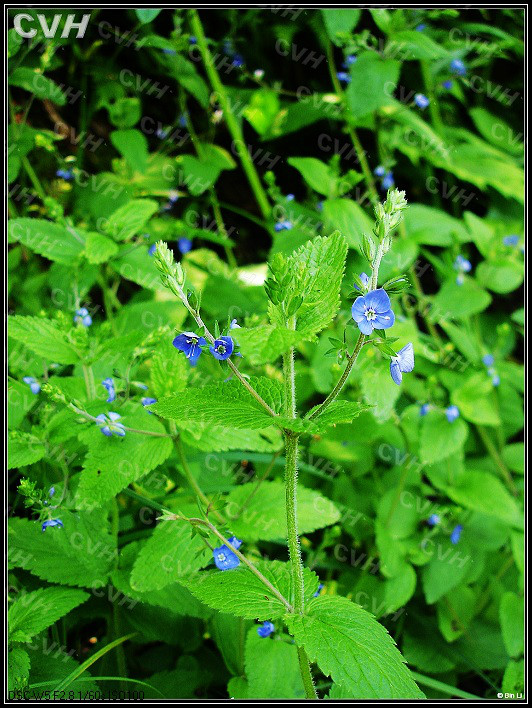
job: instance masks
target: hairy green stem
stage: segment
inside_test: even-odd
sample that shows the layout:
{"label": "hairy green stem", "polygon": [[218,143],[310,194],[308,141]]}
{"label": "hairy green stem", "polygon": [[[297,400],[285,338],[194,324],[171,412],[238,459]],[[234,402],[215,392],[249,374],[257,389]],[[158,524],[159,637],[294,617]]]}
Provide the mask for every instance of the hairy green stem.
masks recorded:
{"label": "hairy green stem", "polygon": [[197,37],[197,42],[205,67],[211,85],[216,94],[223,111],[224,117],[243,168],[256,199],[264,220],[269,220],[271,210],[267,196],[246,146],[241,126],[233,115],[227,93],[218,73],[212,56],[209,49],[200,18],[196,10],[190,10],[190,21],[193,34]]}
{"label": "hairy green stem", "polygon": [[[183,449],[182,441],[176,430],[176,448],[183,472],[189,484],[198,497],[205,505],[208,510],[211,502],[200,487],[197,481],[191,471]],[[222,515],[217,511],[213,509],[213,514],[220,523],[224,524],[227,522]]]}

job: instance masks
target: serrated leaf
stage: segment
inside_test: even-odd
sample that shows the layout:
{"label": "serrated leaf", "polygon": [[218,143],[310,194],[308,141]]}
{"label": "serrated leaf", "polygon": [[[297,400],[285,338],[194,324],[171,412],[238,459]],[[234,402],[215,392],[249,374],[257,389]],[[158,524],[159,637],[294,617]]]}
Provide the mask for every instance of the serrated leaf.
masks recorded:
{"label": "serrated leaf", "polygon": [[9,85],[16,86],[25,89],[41,100],[48,100],[62,107],[66,102],[66,96],[58,85],[51,79],[43,75],[39,70],[26,67],[18,67],[12,73],[9,78]]}
{"label": "serrated leaf", "polygon": [[43,458],[46,453],[46,449],[44,443],[32,436],[19,433],[17,437],[9,439],[8,448],[8,469],[11,469],[33,464]]}
{"label": "serrated leaf", "polygon": [[240,328],[232,330],[231,337],[237,342],[244,357],[250,364],[259,366],[264,364],[273,362],[291,347],[298,343],[302,338],[301,334],[280,326],[262,325],[254,328]]}
{"label": "serrated leaf", "polygon": [[323,596],[311,600],[304,615],[286,615],[285,620],[298,645],[304,647],[311,661],[316,661],[324,674],[331,677],[335,683],[345,687],[358,699],[403,699],[412,698],[421,699],[425,697],[413,680],[393,640],[384,627],[377,622],[373,616],[346,598]]}
{"label": "serrated leaf", "polygon": [[158,210],[158,205],[156,201],[148,199],[135,199],[118,208],[109,218],[105,224],[105,232],[117,241],[124,241],[128,240],[133,236],[139,234],[153,215]]}
{"label": "serrated leaf", "polygon": [[42,588],[18,597],[10,607],[8,613],[9,641],[22,642],[29,642],[34,636],[48,627],[89,598],[88,594],[80,590],[56,587]]}
{"label": "serrated leaf", "polygon": [[29,674],[30,666],[30,658],[27,652],[18,645],[9,651],[8,658],[8,690],[13,691],[18,688],[22,688],[22,686],[26,684]]}
{"label": "serrated leaf", "polygon": [[8,229],[8,235],[10,240],[18,241],[33,251],[53,261],[67,265],[73,265],[84,251],[85,245],[85,234],[73,228],[59,225],[44,219],[18,218],[9,220]]}
{"label": "serrated leaf", "polygon": [[107,262],[111,258],[118,252],[118,247],[116,243],[102,234],[95,232],[88,232],[86,238],[84,255],[91,264],[98,264]]}
{"label": "serrated leaf", "polygon": [[[282,617],[286,611],[286,607],[257,576],[242,564],[238,567],[229,571],[212,570],[204,571],[185,578],[180,581],[200,600],[214,609],[248,619],[270,620]],[[258,561],[253,564],[288,602],[293,602],[292,582],[288,564],[280,561]],[[318,577],[306,567],[304,571],[305,583],[305,594],[308,602],[318,588]]]}
{"label": "serrated leaf", "polygon": [[70,343],[68,335],[61,330],[51,321],[44,318],[17,315],[9,318],[8,327],[9,336],[22,343],[32,352],[45,358],[50,362],[56,362],[62,364],[70,364],[77,363],[80,358],[74,346]]}
{"label": "serrated leaf", "polygon": [[[246,504],[248,498],[254,488],[253,484],[240,485],[231,491],[226,501],[226,508],[232,532],[240,538],[244,538],[248,541],[257,540],[286,540],[285,488],[281,481],[264,481]],[[334,503],[313,490],[306,489],[299,484],[297,495],[297,523],[299,533],[309,533],[317,529],[336,523],[341,515]]]}
{"label": "serrated leaf", "polygon": [[248,684],[248,690],[247,697],[251,699],[287,699],[300,700],[305,698],[305,690],[302,681],[296,646],[283,641],[267,640],[258,636],[256,627],[252,627],[248,633],[245,646],[245,667]]}
{"label": "serrated leaf", "polygon": [[459,478],[455,484],[446,486],[446,492],[453,501],[468,509],[472,509],[497,518],[515,528],[523,528],[523,513],[519,508],[516,501],[506,489],[501,481],[492,474],[484,471],[471,469]]}

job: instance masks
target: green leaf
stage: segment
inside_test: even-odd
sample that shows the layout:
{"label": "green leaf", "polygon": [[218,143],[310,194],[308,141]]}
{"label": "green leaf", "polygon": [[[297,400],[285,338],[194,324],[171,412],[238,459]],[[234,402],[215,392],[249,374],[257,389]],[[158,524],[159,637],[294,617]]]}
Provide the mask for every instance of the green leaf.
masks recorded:
{"label": "green leaf", "polygon": [[205,566],[212,558],[212,554],[206,546],[200,536],[191,534],[191,526],[185,521],[160,521],[153,533],[141,550],[133,566],[131,577],[131,587],[138,592],[144,592],[163,589],[170,584],[181,580],[187,575]]}
{"label": "green leaf", "polygon": [[52,80],[42,74],[39,70],[26,67],[17,67],[9,77],[9,85],[16,86],[25,89],[34,95],[37,99],[44,100],[49,100],[60,106],[65,105],[66,101],[65,95],[59,86]]}
{"label": "green leaf", "polygon": [[304,179],[311,188],[320,194],[330,197],[334,196],[338,179],[334,170],[327,164],[316,158],[294,157],[288,159],[288,163],[300,172]]}
{"label": "green leaf", "polygon": [[22,568],[47,581],[69,585],[85,587],[104,586],[111,566],[116,554],[116,543],[104,530],[106,522],[106,511],[84,512],[74,513],[62,508],[57,515],[63,522],[65,528],[48,528],[43,534],[40,523],[20,518],[10,518],[8,530],[10,550],[9,561],[12,566]]}
{"label": "green leaf", "polygon": [[[286,612],[286,607],[257,576],[242,564],[238,567],[229,571],[211,570],[196,573],[180,580],[198,599],[214,609],[248,619],[271,620],[281,618]],[[261,561],[253,563],[263,575],[287,601],[292,603],[292,582],[288,564],[280,561]],[[316,591],[318,586],[318,577],[311,571],[305,568],[305,594],[308,601]]]}
{"label": "green leaf", "polygon": [[126,161],[133,172],[143,173],[146,170],[148,158],[148,144],[146,136],[138,130],[132,129],[126,130],[116,130],[110,133],[110,137],[112,143]]}
{"label": "green leaf", "polygon": [[[255,484],[239,485],[233,489],[227,498],[226,507],[231,529],[234,534],[249,541],[258,540],[285,540],[287,533],[284,503],[285,493],[283,482],[278,481],[264,481],[254,494]],[[298,530],[300,534],[309,533],[317,529],[336,523],[340,517],[340,513],[334,504],[314,490],[310,490],[298,485],[297,518]]]}
{"label": "green leaf", "polygon": [[105,224],[105,232],[117,241],[126,241],[135,235],[139,234],[146,225],[149,220],[158,209],[158,204],[154,200],[144,199],[135,199],[118,208],[109,218]]}
{"label": "green leaf", "polygon": [[23,218],[10,219],[8,226],[8,233],[9,239],[20,242],[36,253],[56,262],[71,266],[79,259],[85,249],[85,239],[84,235],[71,227],[65,227],[43,219]]}
{"label": "green leaf", "polygon": [[391,46],[400,47],[400,57],[404,60],[419,60],[434,61],[448,57],[449,53],[441,44],[437,43],[429,37],[427,33],[414,30],[405,30],[393,34],[391,38]]}
{"label": "green leaf", "polygon": [[16,599],[10,607],[8,613],[9,640],[16,642],[29,642],[34,636],[54,623],[73,609],[88,599],[89,595],[84,591],[57,587],[42,588],[24,595]]}
{"label": "green leaf", "polygon": [[245,666],[248,683],[248,692],[247,697],[251,699],[288,699],[301,700],[305,698],[305,690],[303,685],[296,647],[283,641],[267,640],[258,636],[256,627],[252,627],[248,633],[245,648]]}
{"label": "green leaf", "polygon": [[214,185],[223,170],[235,169],[236,164],[229,154],[224,150],[218,146],[206,144],[202,146],[202,160],[192,155],[184,155],[177,158],[177,163],[180,167],[182,171],[179,181],[182,186],[187,188],[191,195],[198,196]]}
{"label": "green leaf", "polygon": [[524,268],[522,263],[518,263],[510,258],[498,258],[497,262],[484,261],[480,263],[476,271],[476,277],[481,284],[488,289],[494,292],[504,294],[514,291],[522,284],[524,277]]}
{"label": "green leaf", "polygon": [[10,438],[8,446],[8,469],[11,469],[33,464],[43,458],[46,454],[46,449],[43,442],[31,435],[26,435],[18,431],[16,438]]}
{"label": "green leaf", "polygon": [[137,247],[126,245],[120,248],[118,256],[112,260],[110,264],[115,271],[123,278],[136,283],[142,287],[151,290],[163,290],[160,274],[155,265],[154,258],[148,255],[148,245],[142,244]]}
{"label": "green leaf", "polygon": [[16,646],[8,652],[8,690],[13,691],[27,685],[27,680],[29,675],[30,665],[30,658],[27,652],[20,647]]}
{"label": "green leaf", "polygon": [[423,464],[431,464],[445,458],[462,449],[465,442],[468,436],[468,426],[461,419],[457,419],[450,424],[442,411],[430,411],[423,419],[421,427],[420,442],[420,456]]}
{"label": "green leaf", "polygon": [[244,110],[243,114],[260,136],[264,136],[271,128],[272,124],[278,113],[280,108],[280,102],[276,92],[269,89],[262,89],[254,92],[249,103]]}
{"label": "green leaf", "polygon": [[321,12],[326,28],[327,34],[332,42],[338,46],[341,46],[342,42],[341,38],[354,30],[361,16],[361,9],[322,9]]}
{"label": "green leaf", "polygon": [[437,322],[444,320],[464,319],[474,314],[481,312],[487,308],[491,301],[492,297],[471,278],[466,276],[462,285],[457,284],[455,278],[445,282],[438,293],[433,299],[428,315],[431,322]]}
{"label": "green leaf", "polygon": [[368,51],[360,54],[350,70],[351,80],[346,91],[347,105],[352,116],[356,119],[367,115],[375,111],[385,104],[390,103],[399,77],[401,63],[391,59],[382,59],[379,53],[372,51]]}
{"label": "green leaf", "polygon": [[469,108],[469,114],[482,137],[496,147],[517,156],[522,155],[524,148],[522,140],[523,134],[516,131],[499,116],[495,116],[485,109],[480,107]]}
{"label": "green leaf", "polygon": [[361,253],[363,253],[362,240],[364,234],[371,234],[373,227],[373,223],[367,215],[361,205],[354,201],[349,199],[328,199],[324,201],[322,212],[325,234],[336,229],[345,237],[350,248],[355,248]]}
{"label": "green leaf", "polygon": [[452,403],[459,407],[460,413],[466,420],[480,425],[493,426],[500,426],[501,422],[493,386],[485,374],[477,373],[470,376],[463,385],[453,391],[451,397]]}
{"label": "green leaf", "polygon": [[511,657],[516,658],[523,654],[524,650],[524,632],[525,622],[524,599],[513,592],[506,592],[501,596],[499,612],[501,626],[503,639],[508,653]]}
{"label": "green leaf", "polygon": [[427,604],[432,604],[439,600],[462,582],[471,569],[473,562],[469,547],[461,541],[458,547],[452,544],[449,539],[437,536],[431,544],[432,556],[429,562],[422,570],[422,582]]}
{"label": "green leaf", "polygon": [[47,319],[36,317],[16,315],[9,318],[8,323],[9,336],[25,345],[29,350],[46,359],[51,363],[70,364],[77,363],[80,357],[74,347],[70,342],[68,335],[59,329],[54,323]]}
{"label": "green leaf", "polygon": [[115,242],[103,235],[97,232],[89,232],[86,236],[84,255],[91,264],[98,264],[105,263],[114,256],[115,256],[118,251],[118,247]]}
{"label": "green leaf", "polygon": [[158,16],[162,9],[135,9],[135,12],[139,21],[143,24],[147,24],[153,21]]}
{"label": "green leaf", "polygon": [[302,338],[299,333],[280,326],[266,325],[262,325],[251,328],[236,328],[231,331],[231,337],[237,342],[244,357],[250,364],[259,366],[264,364],[273,362],[290,348],[299,342]]}
{"label": "green leaf", "polygon": [[304,615],[287,615],[285,620],[298,645],[304,647],[311,661],[316,661],[324,674],[331,677],[334,682],[351,691],[356,698],[363,699],[373,698],[390,699],[425,698],[423,694],[412,679],[402,657],[390,635],[370,614],[346,598],[323,596],[311,600]]}

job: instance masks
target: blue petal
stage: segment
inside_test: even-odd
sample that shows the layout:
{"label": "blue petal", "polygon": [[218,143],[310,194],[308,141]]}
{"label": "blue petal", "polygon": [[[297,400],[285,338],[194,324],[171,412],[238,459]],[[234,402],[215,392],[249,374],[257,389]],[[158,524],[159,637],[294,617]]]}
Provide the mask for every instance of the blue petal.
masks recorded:
{"label": "blue petal", "polygon": [[409,343],[403,347],[397,354],[399,361],[400,367],[402,372],[407,373],[411,372],[414,367],[414,352],[412,343]]}
{"label": "blue petal", "polygon": [[395,319],[395,315],[391,309],[385,312],[377,314],[377,315],[373,323],[374,328],[379,329],[385,329],[389,328],[394,325]]}
{"label": "blue petal", "polygon": [[101,428],[101,432],[106,436],[110,437],[112,434],[110,429],[109,426],[105,426]]}
{"label": "blue petal", "polygon": [[365,296],[359,296],[355,301],[352,306],[351,310],[352,316],[355,322],[360,322],[364,318],[365,320],[365,311],[367,308],[365,298]]}
{"label": "blue petal", "polygon": [[390,373],[393,381],[398,385],[400,385],[402,381],[402,375],[398,359],[395,356],[390,362]]}
{"label": "blue petal", "polygon": [[365,318],[364,318],[359,322],[357,323],[360,331],[364,334],[366,335],[370,335],[373,331],[374,327],[373,323]]}
{"label": "blue petal", "polygon": [[115,412],[109,412],[108,416],[110,420],[115,421],[120,420],[121,417],[120,414],[119,414]]}
{"label": "blue petal", "polygon": [[387,313],[391,306],[390,299],[388,295],[384,289],[380,288],[368,293],[365,297],[365,303],[368,308],[373,308],[376,313]]}

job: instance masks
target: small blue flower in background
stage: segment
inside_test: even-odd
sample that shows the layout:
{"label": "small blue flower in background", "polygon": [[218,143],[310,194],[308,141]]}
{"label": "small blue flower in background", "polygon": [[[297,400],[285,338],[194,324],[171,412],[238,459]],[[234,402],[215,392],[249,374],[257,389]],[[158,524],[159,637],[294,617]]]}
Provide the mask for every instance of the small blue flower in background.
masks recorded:
{"label": "small blue flower in background", "polygon": [[341,72],[337,72],[337,77],[340,82],[348,83],[351,81],[351,77],[349,73],[344,71],[339,71]]}
{"label": "small blue flower in background", "polygon": [[402,381],[402,373],[410,373],[414,367],[414,352],[412,343],[409,343],[399,350],[396,356],[391,358],[390,365],[390,373],[393,381],[399,386]]}
{"label": "small blue flower in background", "polygon": [[453,59],[450,64],[450,68],[452,72],[459,76],[464,76],[467,71],[466,67],[463,61],[459,59]]}
{"label": "small blue flower in background", "polygon": [[395,182],[394,179],[393,174],[390,170],[384,177],[381,183],[381,188],[382,190],[386,190],[390,189],[394,186]]}
{"label": "small blue flower in background", "polygon": [[348,68],[354,64],[357,60],[357,56],[353,54],[349,54],[351,55],[346,56],[343,65],[344,68]]}
{"label": "small blue flower in background", "polygon": [[419,93],[414,95],[414,101],[415,103],[419,108],[424,109],[428,106],[430,102],[429,99],[423,94]]}
{"label": "small blue flower in background", "polygon": [[192,366],[196,366],[198,360],[202,352],[201,347],[206,345],[207,343],[205,339],[191,332],[185,332],[175,337],[172,343],[175,348],[184,352],[186,357]]}
{"label": "small blue flower in background", "polygon": [[238,539],[234,536],[230,536],[232,537],[229,537],[228,541],[234,548],[238,550],[241,546],[243,542],[243,541]]}
{"label": "small blue flower in background", "polygon": [[494,365],[495,359],[493,355],[488,353],[489,354],[484,355],[482,359],[483,364],[487,367],[490,367]]}
{"label": "small blue flower in background", "polygon": [[[360,279],[365,287],[367,287],[370,280],[368,275],[364,272],[359,275]],[[355,290],[361,291],[360,290],[360,289],[355,282],[354,286]]]}
{"label": "small blue flower in background", "polygon": [[214,357],[219,360],[225,360],[229,358],[232,354],[234,349],[234,343],[231,337],[227,336],[221,336],[215,340],[213,345],[211,346],[209,350]]}
{"label": "small blue flower in background", "polygon": [[426,404],[421,405],[419,413],[422,417],[428,414],[429,410],[431,409],[431,405],[428,403],[424,403]]}
{"label": "small blue flower in background", "polygon": [[148,250],[148,254],[152,257],[156,250],[156,244],[152,244],[149,248]]}
{"label": "small blue flower in background", "polygon": [[500,384],[500,377],[498,374],[494,373],[491,378],[492,384],[494,387],[498,387]]}
{"label": "small blue flower in background", "polygon": [[437,514],[433,514],[428,518],[426,523],[430,526],[433,527],[439,524],[440,522],[440,516]]}
{"label": "small blue flower in background", "polygon": [[275,231],[279,232],[283,230],[288,230],[292,229],[293,225],[291,221],[289,220],[284,220],[276,223],[274,227]]}
{"label": "small blue flower in background", "polygon": [[295,195],[291,193],[290,193],[286,195],[285,199],[288,201],[293,201],[295,199]]}
{"label": "small blue flower in background", "polygon": [[375,329],[385,329],[389,328],[394,324],[395,318],[394,314],[391,309],[391,304],[388,294],[382,289],[377,289],[357,298],[352,306],[352,316],[354,320],[363,334],[368,335]]}
{"label": "small blue flower in background", "polygon": [[191,240],[185,237],[182,237],[177,240],[178,251],[179,249],[180,253],[184,255],[189,252],[192,248],[193,244]]}
{"label": "small blue flower in background", "polygon": [[260,638],[266,638],[275,632],[275,628],[274,624],[270,621],[264,621],[261,626],[257,627],[257,632]]}
{"label": "small blue flower in background", "polygon": [[187,126],[187,115],[185,114],[181,114],[178,119],[178,123],[180,127],[184,127],[183,128]]}
{"label": "small blue flower in background", "polygon": [[190,35],[189,38],[189,44],[193,45],[197,44],[197,39],[194,35]]}
{"label": "small blue flower in background", "polygon": [[27,377],[23,377],[23,382],[29,386],[31,391],[34,395],[36,395],[40,392],[41,388],[40,384],[39,383],[34,377],[26,376]]}
{"label": "small blue flower in background", "polygon": [[426,24],[422,23],[415,28],[415,29],[420,32],[426,29]]}
{"label": "small blue flower in background", "polygon": [[504,237],[503,238],[503,245],[513,247],[517,246],[519,242],[519,236],[514,234],[512,235],[508,235]]}
{"label": "small blue flower in background", "polygon": [[231,330],[236,328],[240,328],[240,325],[238,325],[237,320],[236,318],[232,320],[229,326],[229,330]]}
{"label": "small blue flower in background", "polygon": [[374,175],[378,177],[384,177],[384,176],[386,173],[384,166],[380,165],[374,169]]}
{"label": "small blue flower in background", "polygon": [[454,528],[451,533],[450,538],[451,543],[455,545],[459,542],[463,529],[463,525],[459,524],[454,527]]}
{"label": "small blue flower in background", "polygon": [[245,62],[245,61],[242,55],[238,53],[236,53],[233,58],[233,62],[232,62],[234,67],[239,68],[243,66]]}
{"label": "small blue flower in background", "polygon": [[71,181],[73,178],[73,171],[71,170],[58,169],[56,172],[56,176],[66,181]]}
{"label": "small blue flower in background", "polygon": [[176,50],[169,48],[163,48],[162,51],[164,54],[169,55],[176,55]]}
{"label": "small blue flower in background", "polygon": [[216,567],[222,571],[224,571],[236,568],[240,563],[239,559],[233,551],[231,551],[227,545],[224,544],[217,548],[213,549],[213,557]]}
{"label": "small blue flower in background", "polygon": [[456,283],[459,285],[463,285],[464,279],[463,274],[471,272],[472,266],[470,261],[465,258],[461,255],[458,255],[455,260],[453,266],[459,273],[456,279]]}
{"label": "small blue flower in background", "polygon": [[[141,398],[141,403],[144,407],[152,404],[157,403],[157,399],[152,397],[145,397]],[[152,411],[148,411],[149,414],[152,414]]]}
{"label": "small blue flower in background", "polygon": [[112,402],[116,399],[116,395],[114,383],[113,379],[110,376],[102,381],[102,386],[106,389],[108,393],[108,397],[105,401],[109,403]]}
{"label": "small blue flower in background", "polygon": [[73,320],[75,324],[81,324],[86,327],[92,326],[92,319],[86,307],[83,307],[76,310],[74,315]]}
{"label": "small blue flower in background", "polygon": [[55,488],[53,485],[49,490],[49,497],[53,497],[55,493]]}
{"label": "small blue flower in background", "polygon": [[323,201],[319,201],[316,206],[317,210],[321,212],[323,209]]}
{"label": "small blue flower in background", "polygon": [[44,521],[42,525],[42,532],[45,532],[48,527],[59,527],[63,528],[64,526],[61,520],[59,519],[50,519],[45,521]]}
{"label": "small blue flower in background", "polygon": [[452,89],[453,85],[453,81],[449,79],[442,82],[442,86],[446,89],[448,90]]}
{"label": "small blue flower in background", "polygon": [[445,409],[445,414],[449,423],[453,423],[460,415],[459,408],[455,405],[451,405]]}
{"label": "small blue flower in background", "polygon": [[110,412],[106,415],[101,413],[96,419],[101,431],[105,436],[110,437],[114,435],[121,437],[125,437],[126,432],[122,423],[117,422],[121,417],[120,415],[114,412]]}
{"label": "small blue flower in background", "polygon": [[319,583],[317,591],[313,594],[313,597],[317,597],[320,595],[322,588],[323,590],[324,585],[323,583]]}

